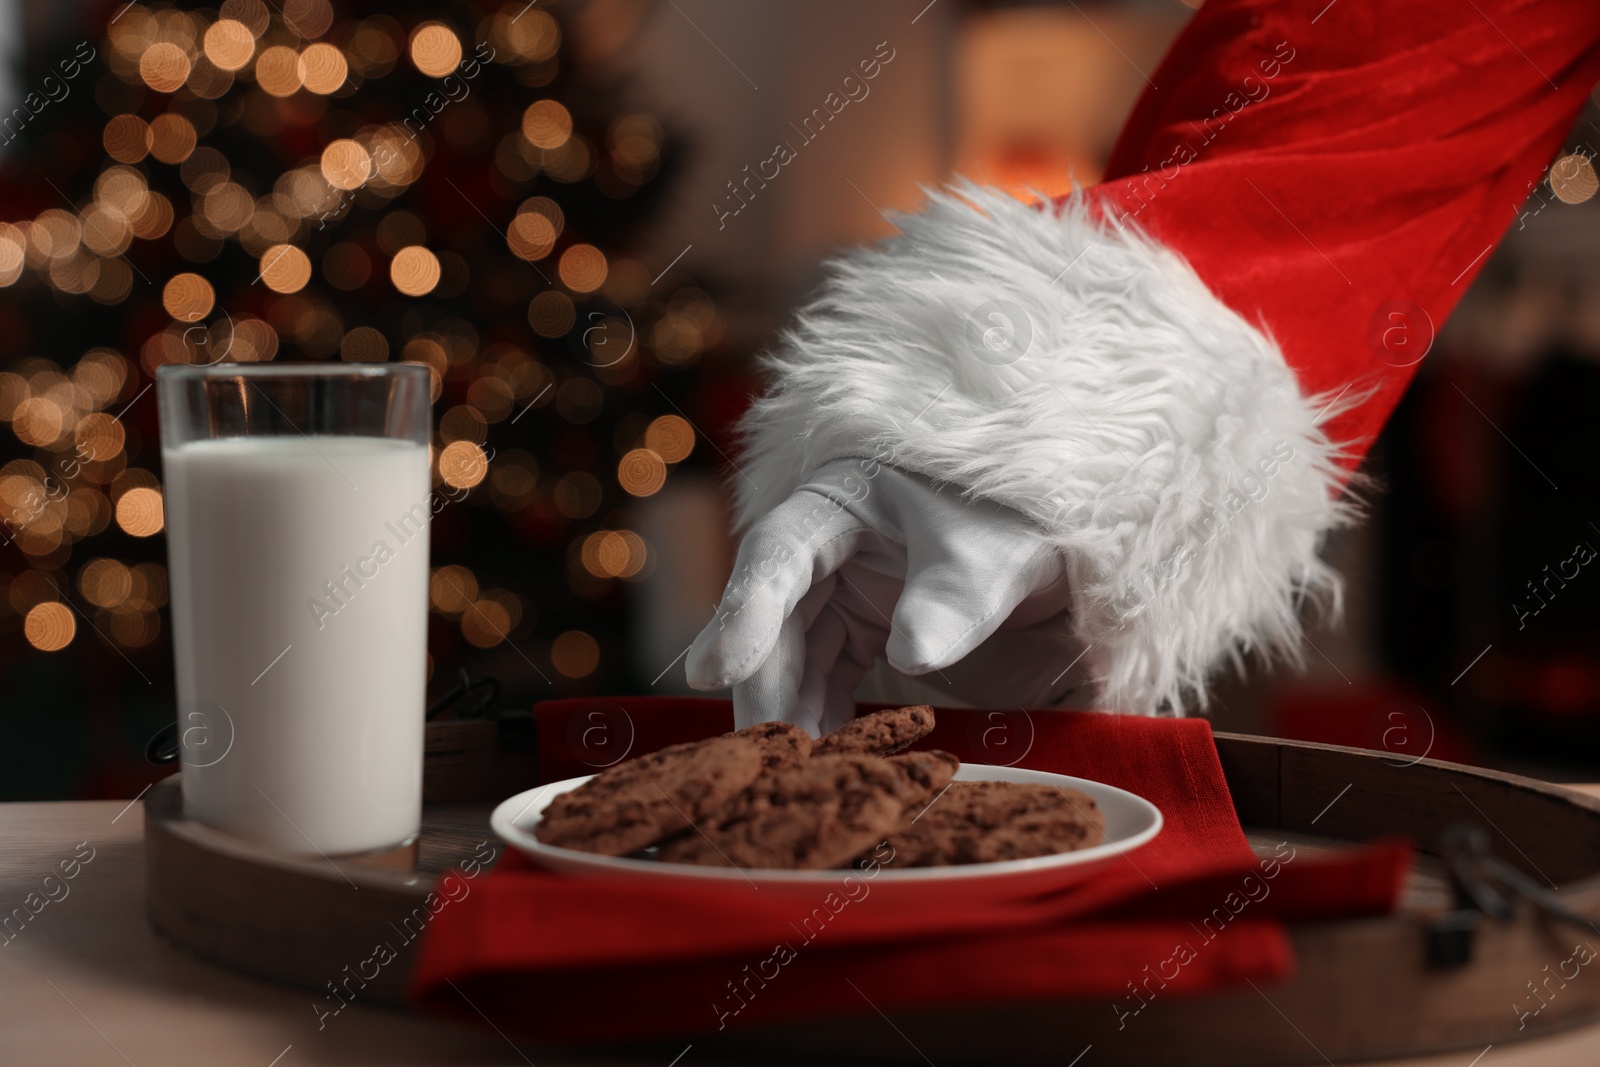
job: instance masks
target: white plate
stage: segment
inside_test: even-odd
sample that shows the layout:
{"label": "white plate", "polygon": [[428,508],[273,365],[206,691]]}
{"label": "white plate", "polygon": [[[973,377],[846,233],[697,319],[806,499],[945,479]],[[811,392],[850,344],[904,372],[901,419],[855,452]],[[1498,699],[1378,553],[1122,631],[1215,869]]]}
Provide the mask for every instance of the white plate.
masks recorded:
{"label": "white plate", "polygon": [[[961,782],[987,780],[1042,784],[1077,789],[1094,799],[1105,817],[1105,838],[1102,844],[1076,851],[1026,859],[970,865],[895,869],[890,860],[874,875],[875,889],[928,891],[981,879],[1000,879],[1028,884],[1037,880],[1056,888],[1078,882],[1152,840],[1160,831],[1164,820],[1158,808],[1144,798],[1116,787],[1076,777],[1012,767],[962,764],[954,777]],[[593,775],[547,784],[506,799],[492,813],[491,826],[506,842],[549,870],[573,874],[626,876],[638,879],[666,879],[689,883],[724,882],[750,883],[763,888],[813,888],[836,884],[848,870],[786,870],[710,867],[601,855],[543,844],[533,835],[545,807],[559,794],[576,789]]]}

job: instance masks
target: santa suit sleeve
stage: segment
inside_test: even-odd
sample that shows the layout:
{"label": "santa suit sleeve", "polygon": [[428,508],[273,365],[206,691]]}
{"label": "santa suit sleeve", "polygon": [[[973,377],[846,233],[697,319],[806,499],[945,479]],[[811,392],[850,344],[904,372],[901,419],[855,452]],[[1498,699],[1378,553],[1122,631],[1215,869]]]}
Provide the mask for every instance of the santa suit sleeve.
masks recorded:
{"label": "santa suit sleeve", "polygon": [[867,455],[1020,511],[1041,525],[1068,558],[1075,627],[1104,709],[1148,713],[1203,705],[1208,674],[1246,649],[1300,657],[1296,609],[1304,596],[1337,600],[1338,579],[1317,557],[1324,533],[1352,517],[1345,484],[1412,375],[1428,343],[1540,177],[1600,75],[1600,6],[1589,0],[1437,0],[1400,4],[1366,1],[1208,0],[1155,72],[1115,148],[1106,181],[1042,209],[967,183],[933,196],[922,213],[896,218],[898,236],[833,262],[827,284],[767,359],[772,384],[745,417],[737,518],[748,526],[830,459]]}

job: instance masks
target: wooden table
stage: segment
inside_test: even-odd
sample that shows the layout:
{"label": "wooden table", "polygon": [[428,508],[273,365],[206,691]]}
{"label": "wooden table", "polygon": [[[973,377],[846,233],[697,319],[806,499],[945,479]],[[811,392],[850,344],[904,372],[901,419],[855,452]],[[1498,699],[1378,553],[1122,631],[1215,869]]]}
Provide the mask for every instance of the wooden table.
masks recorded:
{"label": "wooden table", "polygon": [[[601,1062],[522,1051],[494,1032],[465,1030],[356,1003],[319,1030],[310,995],[234,975],[191,958],[160,939],[145,921],[141,804],[98,802],[0,803],[0,919],[41,888],[43,878],[88,841],[94,852],[61,899],[49,903],[21,929],[0,933],[0,1065],[84,1065],[286,1067],[309,1065],[505,1065]],[[1478,1061],[1463,1053],[1384,1063],[1391,1067],[1470,1067],[1587,1067],[1600,1062],[1599,1025],[1542,1040],[1493,1047]],[[679,1062],[694,1067],[693,1049]],[[1600,796],[1600,785],[1584,789]]]}

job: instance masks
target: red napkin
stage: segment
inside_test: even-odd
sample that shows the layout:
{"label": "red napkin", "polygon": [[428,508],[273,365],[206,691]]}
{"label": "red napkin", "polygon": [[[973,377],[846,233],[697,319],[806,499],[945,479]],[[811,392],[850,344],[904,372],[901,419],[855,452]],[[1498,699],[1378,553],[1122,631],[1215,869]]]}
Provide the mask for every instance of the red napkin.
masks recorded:
{"label": "red napkin", "polygon": [[[870,879],[817,888],[814,902],[741,884],[685,885],[553,874],[512,851],[429,923],[409,989],[414,1004],[462,1019],[488,1018],[503,1030],[549,1041],[661,1037],[838,1014],[994,1002],[1100,997],[1134,1011],[1147,995],[1195,992],[1286,977],[1294,966],[1283,919],[1324,919],[1392,910],[1409,866],[1410,846],[1394,841],[1315,860],[1285,844],[1267,861],[1256,860],[1236,819],[1207,721],[1073,713],[944,709],[933,734],[917,746],[950,750],[965,762],[1012,765],[1086,777],[1138,793],[1161,808],[1166,824],[1156,839],[1081,884],[973,882],[925,900],[875,891]],[[541,782],[577,776],[672,743],[715,735],[732,728],[731,704],[694,697],[551,701],[536,707]]]}

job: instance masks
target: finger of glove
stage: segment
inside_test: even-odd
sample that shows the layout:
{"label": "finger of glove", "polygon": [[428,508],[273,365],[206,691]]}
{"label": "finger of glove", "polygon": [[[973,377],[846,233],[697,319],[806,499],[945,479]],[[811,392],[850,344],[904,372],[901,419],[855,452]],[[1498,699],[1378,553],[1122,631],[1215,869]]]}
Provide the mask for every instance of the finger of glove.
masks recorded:
{"label": "finger of glove", "polygon": [[816,733],[821,716],[821,706],[802,705],[802,686],[811,657],[827,655],[827,648],[811,649],[811,626],[837,585],[839,579],[831,574],[810,589],[779,626],[777,639],[770,650],[747,676],[733,685],[733,718],[740,727],[773,721],[794,723]]}
{"label": "finger of glove", "polygon": [[965,550],[929,558],[930,553],[915,544],[911,545],[905,587],[896,605],[886,652],[889,663],[905,674],[918,675],[947,668],[993,635],[1005,622],[1012,612],[1035,592],[1062,579],[1064,566],[1055,547],[1037,542],[990,538],[976,540]]}
{"label": "finger of glove", "polygon": [[749,675],[733,686],[735,721],[740,728],[760,722],[783,721],[802,726],[815,736],[820,730],[823,715],[822,694],[806,692],[804,683],[809,674],[830,669],[842,643],[842,632],[835,633],[826,626],[818,629],[813,647],[813,625],[836,584],[836,579],[830,576],[807,593],[780,626],[773,647]]}
{"label": "finger of glove", "polygon": [[864,619],[844,608],[837,592],[814,624],[809,636],[806,675],[802,682],[802,701],[807,707],[820,706],[819,733],[827,733],[837,729],[855,717],[855,691],[876,659],[883,654],[888,632],[885,625]]}
{"label": "finger of glove", "polygon": [[776,647],[782,627],[814,585],[830,575],[873,536],[857,515],[812,491],[797,492],[754,526],[741,543],[732,575],[714,617],[697,636],[687,656],[686,671],[690,685],[699,689],[722,689],[750,678]]}

